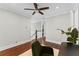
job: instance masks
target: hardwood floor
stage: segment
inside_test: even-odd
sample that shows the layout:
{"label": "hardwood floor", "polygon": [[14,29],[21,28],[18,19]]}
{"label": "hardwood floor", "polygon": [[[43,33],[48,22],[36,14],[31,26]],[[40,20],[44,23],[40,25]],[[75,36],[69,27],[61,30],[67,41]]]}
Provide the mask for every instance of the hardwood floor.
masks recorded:
{"label": "hardwood floor", "polygon": [[[1,51],[0,52],[0,56],[17,56],[25,52],[30,49],[31,49],[31,45],[34,40],[34,38],[32,41],[28,42],[25,43],[11,48]],[[42,42],[42,38],[38,38],[38,40],[41,44]]]}
{"label": "hardwood floor", "polygon": [[[33,41],[34,43],[34,40],[33,40],[29,42],[27,42],[25,43],[11,48],[1,51],[0,52],[0,56],[15,56],[22,55],[23,57],[23,55],[27,56],[30,55],[31,53],[32,56],[31,49],[31,45]],[[44,38],[38,38],[38,41],[46,46],[48,46],[54,49],[54,53],[57,57],[60,47],[62,46],[60,44],[52,43],[53,42],[48,42],[46,41],[46,37],[42,37]],[[29,54],[29,53],[30,53],[30,54]]]}
{"label": "hardwood floor", "polygon": [[30,42],[26,42],[28,43],[24,43],[24,44],[13,47],[2,51],[0,51],[0,56],[16,56],[30,49],[31,47],[31,46]]}

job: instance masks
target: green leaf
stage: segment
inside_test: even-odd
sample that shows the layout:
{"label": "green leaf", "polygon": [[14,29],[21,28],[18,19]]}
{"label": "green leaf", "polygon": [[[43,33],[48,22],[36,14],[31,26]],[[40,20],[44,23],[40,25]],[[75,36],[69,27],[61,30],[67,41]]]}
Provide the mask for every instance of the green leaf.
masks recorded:
{"label": "green leaf", "polygon": [[62,30],[60,30],[62,35],[63,34],[66,33]]}
{"label": "green leaf", "polygon": [[70,28],[69,26],[68,31],[71,31],[71,27]]}
{"label": "green leaf", "polygon": [[74,39],[73,42],[73,43],[77,43],[76,42],[77,39]]}
{"label": "green leaf", "polygon": [[71,32],[66,32],[65,31],[66,35],[71,35]]}
{"label": "green leaf", "polygon": [[71,37],[75,38],[74,39],[78,38],[78,30],[75,28],[74,28],[71,33]]}
{"label": "green leaf", "polygon": [[68,37],[67,40],[68,41],[73,41],[72,37]]}

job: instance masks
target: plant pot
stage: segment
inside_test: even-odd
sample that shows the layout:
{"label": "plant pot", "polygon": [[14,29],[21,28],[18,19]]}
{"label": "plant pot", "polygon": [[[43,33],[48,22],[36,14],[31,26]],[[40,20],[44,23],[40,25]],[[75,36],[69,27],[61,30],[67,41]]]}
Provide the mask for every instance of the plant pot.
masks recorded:
{"label": "plant pot", "polygon": [[67,42],[67,47],[69,47],[73,45],[73,43],[69,42]]}

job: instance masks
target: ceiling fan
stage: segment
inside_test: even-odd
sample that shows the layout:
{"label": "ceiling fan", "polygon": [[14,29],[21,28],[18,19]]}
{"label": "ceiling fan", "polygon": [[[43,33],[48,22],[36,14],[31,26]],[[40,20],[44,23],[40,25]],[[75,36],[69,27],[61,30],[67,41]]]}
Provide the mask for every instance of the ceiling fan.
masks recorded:
{"label": "ceiling fan", "polygon": [[34,15],[36,12],[37,11],[42,15],[44,15],[43,11],[42,13],[41,10],[46,10],[50,8],[48,7],[46,7],[38,8],[38,4],[37,3],[33,3],[33,4],[35,8],[33,9],[28,8],[24,8],[24,10],[33,10],[35,11],[31,14]]}

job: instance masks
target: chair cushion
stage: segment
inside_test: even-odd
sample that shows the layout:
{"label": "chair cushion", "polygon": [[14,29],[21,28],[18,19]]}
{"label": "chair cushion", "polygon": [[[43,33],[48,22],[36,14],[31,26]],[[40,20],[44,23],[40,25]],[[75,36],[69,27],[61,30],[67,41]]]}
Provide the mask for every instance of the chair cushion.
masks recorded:
{"label": "chair cushion", "polygon": [[54,53],[52,48],[44,46],[43,45],[41,51],[40,55],[43,56],[54,56]]}

